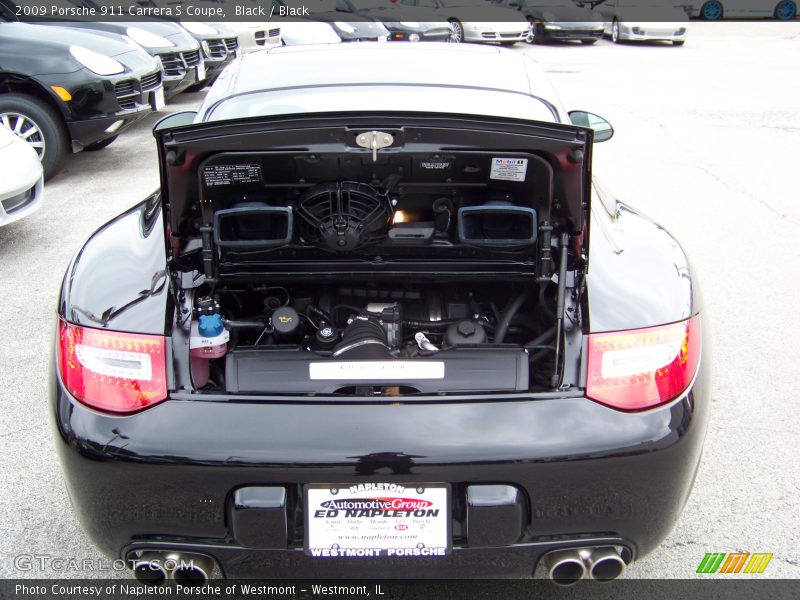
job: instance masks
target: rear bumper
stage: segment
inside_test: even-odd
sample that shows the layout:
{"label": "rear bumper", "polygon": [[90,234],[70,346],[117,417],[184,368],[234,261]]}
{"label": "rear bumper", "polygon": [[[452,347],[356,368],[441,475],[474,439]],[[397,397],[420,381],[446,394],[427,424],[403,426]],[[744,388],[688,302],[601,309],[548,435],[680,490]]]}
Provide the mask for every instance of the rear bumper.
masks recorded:
{"label": "rear bumper", "polygon": [[[125,556],[134,549],[176,549],[205,552],[218,560],[226,577],[419,577],[530,576],[539,558],[549,550],[570,546],[622,545],[633,558],[651,551],[669,534],[689,494],[701,455],[709,405],[701,372],[690,391],[669,406],[639,414],[622,414],[578,396],[546,399],[391,405],[220,402],[173,399],[131,417],[111,417],[94,412],[73,400],[54,376],[50,380],[57,449],[74,508],[94,543],[109,556]],[[366,482],[412,483],[441,482],[451,483],[452,553],[446,558],[310,558],[304,552],[303,488],[308,483],[362,483]],[[284,528],[273,528],[256,544],[237,535],[233,491],[244,486],[284,487],[287,503],[276,516]],[[509,529],[509,521],[494,513],[470,521],[466,500],[467,486],[504,483],[520,490],[520,519]]]}

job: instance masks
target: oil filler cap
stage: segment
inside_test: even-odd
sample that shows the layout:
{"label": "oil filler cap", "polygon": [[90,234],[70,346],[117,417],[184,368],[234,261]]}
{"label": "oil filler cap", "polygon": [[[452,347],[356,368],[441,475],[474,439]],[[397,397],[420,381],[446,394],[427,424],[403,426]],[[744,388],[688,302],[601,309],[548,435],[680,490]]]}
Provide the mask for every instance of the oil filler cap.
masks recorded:
{"label": "oil filler cap", "polygon": [[275,332],[282,335],[289,335],[295,332],[299,326],[299,316],[296,310],[289,306],[285,306],[277,309],[272,313],[271,320],[272,325]]}
{"label": "oil filler cap", "polygon": [[199,318],[199,322],[198,331],[201,336],[208,338],[212,338],[222,334],[224,330],[224,326],[221,315],[217,314],[213,314],[211,315],[201,315]]}

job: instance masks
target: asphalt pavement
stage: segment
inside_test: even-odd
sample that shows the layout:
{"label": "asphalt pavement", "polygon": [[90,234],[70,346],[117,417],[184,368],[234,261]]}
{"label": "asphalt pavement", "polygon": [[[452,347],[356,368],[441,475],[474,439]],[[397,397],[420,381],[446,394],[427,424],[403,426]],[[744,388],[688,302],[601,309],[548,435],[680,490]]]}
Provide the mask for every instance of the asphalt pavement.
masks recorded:
{"label": "asphalt pavement", "polygon": [[[627,570],[628,578],[691,578],[706,552],[767,552],[775,555],[762,577],[800,578],[800,424],[798,304],[800,297],[800,196],[797,185],[800,162],[800,23],[692,23],[687,46],[680,48],[662,44],[518,45],[513,51],[531,54],[547,69],[567,108],[590,110],[607,118],[617,130],[613,139],[596,147],[594,173],[622,200],[652,217],[673,233],[688,252],[699,277],[705,304],[703,319],[712,339],[712,418],[696,486],[674,530],[662,547]],[[37,214],[0,229],[0,504],[4,511],[0,550],[0,577],[40,577],[123,576],[107,566],[74,517],[57,463],[48,415],[47,384],[56,302],[63,273],[72,255],[90,233],[158,187],[156,149],[150,130],[158,115],[151,115],[105,150],[71,156],[64,171],[46,186],[45,204]],[[168,105],[166,112],[194,108],[204,92],[183,95]],[[66,560],[54,565],[52,558],[86,560],[95,567],[93,572],[75,571]]]}

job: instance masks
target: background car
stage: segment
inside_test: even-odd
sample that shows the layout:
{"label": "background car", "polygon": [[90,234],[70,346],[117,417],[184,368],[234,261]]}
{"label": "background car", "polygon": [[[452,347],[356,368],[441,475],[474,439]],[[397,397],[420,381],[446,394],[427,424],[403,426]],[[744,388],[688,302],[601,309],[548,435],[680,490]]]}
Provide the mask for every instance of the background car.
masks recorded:
{"label": "background car", "polygon": [[342,41],[387,41],[391,34],[381,22],[371,19],[366,19],[347,12],[336,11],[336,0],[280,0],[272,0],[277,11],[282,7],[307,8],[311,19],[328,23],[332,27]]}
{"label": "background car", "polygon": [[116,22],[72,21],[57,23],[61,26],[107,32],[125,36],[140,46],[160,62],[165,99],[168,100],[190,87],[202,82],[206,76],[204,61],[200,45],[187,31],[178,24],[164,21]]}
{"label": "background car", "polygon": [[[672,529],[696,477],[710,411],[709,353],[702,343],[702,310],[696,275],[676,240],[660,226],[592,185],[593,144],[613,134],[606,120],[582,111],[567,113],[541,68],[526,54],[478,45],[368,43],[279,48],[243,56],[210,88],[198,112],[170,115],[155,126],[161,188],[101,228],[78,250],[62,281],[49,391],[56,447],[75,512],[92,541],[106,554],[133,561],[136,576],[147,583],[202,581],[214,573],[227,577],[529,577],[539,567],[560,583],[618,577],[629,563],[655,550]],[[167,566],[165,558],[177,554],[186,566]]]}
{"label": "background car", "polygon": [[289,46],[315,44],[326,44],[339,43],[342,41],[333,28],[327,23],[308,20],[299,20],[285,21],[281,25],[282,41],[284,45]]}
{"label": "background car", "polygon": [[772,17],[779,20],[791,20],[797,16],[797,3],[793,0],[774,0],[774,4],[766,0],[759,1],[751,0],[696,0],[692,5],[690,13],[692,17],[696,17],[711,21],[727,18],[759,18]]}
{"label": "background car", "polygon": [[226,21],[226,23],[236,31],[239,42],[239,50],[244,53],[280,45],[281,41],[281,30],[279,26],[274,23],[254,22],[240,22]]}
{"label": "background car", "polygon": [[563,0],[503,0],[502,5],[511,8],[519,10],[528,21],[530,25],[529,35],[526,40],[530,43],[537,43],[551,41],[560,41],[577,40],[585,44],[593,44],[603,36],[604,26],[601,15],[588,8],[572,5]]}
{"label": "background car", "polygon": [[[245,53],[260,49],[280,45],[280,28],[275,21],[267,22],[266,18],[260,21],[256,20],[246,21],[232,21],[232,14],[228,14],[224,22],[236,35],[238,39],[238,49],[241,53]],[[182,4],[184,19],[188,14],[188,8],[209,9],[228,9],[230,13],[234,9],[227,0],[193,0],[189,2],[185,0],[146,0],[150,5],[165,7],[175,7]],[[239,0],[236,5],[255,11],[267,4],[264,0]],[[213,13],[207,13],[212,15],[210,20],[214,20]]]}
{"label": "background car", "polygon": [[454,34],[453,29],[447,21],[441,21],[427,10],[393,4],[387,0],[336,0],[336,11],[354,16],[362,19],[380,21],[390,33],[390,39],[397,41],[450,41]]}
{"label": "background car", "polygon": [[[7,128],[0,116],[0,226],[5,225],[29,215],[40,207],[43,199],[43,171],[37,152],[20,137]],[[24,125],[21,121],[16,121],[18,126]]]}
{"label": "background car", "polygon": [[[131,22],[78,20],[66,21],[50,18],[16,15],[14,0],[0,0],[0,5],[5,5],[9,19],[105,32],[125,36],[139,45],[152,56],[158,58],[161,64],[165,99],[169,99],[200,81],[199,76],[204,76],[205,69],[199,43],[181,26],[173,22],[156,20]],[[47,5],[62,9],[73,9],[77,7],[85,7],[100,11],[100,4],[94,0],[54,0]]]}
{"label": "background car", "polygon": [[626,41],[670,41],[675,46],[681,46],[686,42],[688,34],[688,17],[684,9],[668,4],[660,3],[655,0],[606,0],[595,7],[595,11],[602,16],[605,26],[604,32],[615,43]]}
{"label": "background car", "polygon": [[236,28],[226,23],[216,22],[183,21],[179,24],[190,33],[199,43],[202,51],[203,61],[204,77],[198,76],[198,82],[188,87],[186,91],[195,92],[214,82],[221,72],[232,60],[240,55],[238,32]]}
{"label": "background car", "polygon": [[100,149],[108,145],[125,129],[154,110],[162,108],[164,99],[160,65],[139,46],[115,34],[63,27],[4,21],[0,16],[0,45],[4,51],[0,55],[0,120],[37,150],[46,178],[52,177],[61,169],[64,158],[72,151]]}
{"label": "background car", "polygon": [[431,11],[440,18],[450,23],[453,28],[453,42],[499,42],[505,45],[512,45],[527,38],[529,30],[528,22],[515,10],[488,3],[484,0],[399,0],[403,5],[421,7]]}

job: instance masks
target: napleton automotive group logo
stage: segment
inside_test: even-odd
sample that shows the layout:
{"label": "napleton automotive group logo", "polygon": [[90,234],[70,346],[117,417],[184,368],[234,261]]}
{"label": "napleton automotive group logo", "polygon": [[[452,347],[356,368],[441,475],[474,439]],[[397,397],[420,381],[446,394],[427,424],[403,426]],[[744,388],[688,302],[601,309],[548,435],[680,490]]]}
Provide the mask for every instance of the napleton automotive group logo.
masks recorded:
{"label": "napleton automotive group logo", "polygon": [[730,574],[745,573],[760,574],[764,572],[773,557],[773,553],[758,553],[740,552],[738,553],[706,553],[704,557],[697,568],[696,572],[703,574]]}

